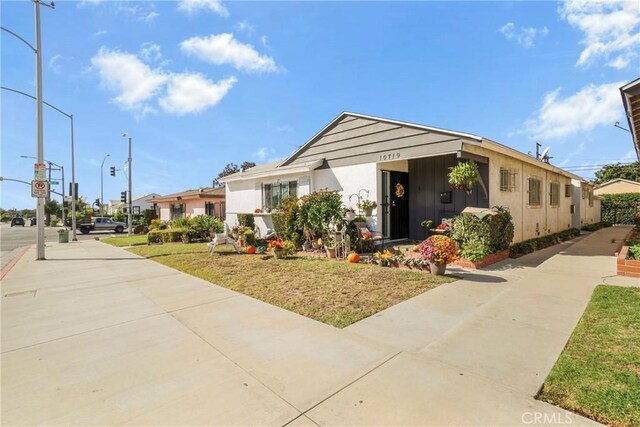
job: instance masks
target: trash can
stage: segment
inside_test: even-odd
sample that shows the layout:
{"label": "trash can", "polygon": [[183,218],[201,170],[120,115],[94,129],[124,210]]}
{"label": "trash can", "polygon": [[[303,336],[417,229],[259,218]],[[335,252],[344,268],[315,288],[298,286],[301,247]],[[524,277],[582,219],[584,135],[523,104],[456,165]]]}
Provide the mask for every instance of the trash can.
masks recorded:
{"label": "trash can", "polygon": [[62,230],[58,230],[58,242],[61,243],[68,243],[69,241],[69,230],[67,229],[60,229]]}

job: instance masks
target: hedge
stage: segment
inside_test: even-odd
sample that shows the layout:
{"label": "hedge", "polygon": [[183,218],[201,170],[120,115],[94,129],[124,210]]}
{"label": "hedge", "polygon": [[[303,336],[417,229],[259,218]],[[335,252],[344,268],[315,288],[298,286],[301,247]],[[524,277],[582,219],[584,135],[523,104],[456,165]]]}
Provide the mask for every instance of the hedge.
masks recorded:
{"label": "hedge", "polygon": [[621,193],[619,194],[606,194],[599,196],[601,200],[601,205],[602,221],[614,224],[634,224],[634,221],[640,207],[640,193]]}
{"label": "hedge", "polygon": [[186,234],[190,239],[190,230],[183,228],[171,228],[173,229],[155,230],[150,231],[147,235],[147,244],[156,243],[182,242],[182,237]]}
{"label": "hedge", "polygon": [[476,261],[483,258],[487,255],[508,249],[514,235],[514,226],[512,221],[512,217],[508,209],[501,207],[493,207],[493,214],[483,213],[478,214],[472,213],[464,213],[455,217],[453,223],[453,237],[461,241],[461,251],[460,256],[471,261]]}
{"label": "hedge", "polygon": [[558,243],[571,239],[580,235],[580,231],[576,228],[570,228],[566,230],[537,238],[527,240],[514,244],[509,247],[509,256],[512,258],[517,258],[526,254],[531,253],[537,250],[552,246]]}

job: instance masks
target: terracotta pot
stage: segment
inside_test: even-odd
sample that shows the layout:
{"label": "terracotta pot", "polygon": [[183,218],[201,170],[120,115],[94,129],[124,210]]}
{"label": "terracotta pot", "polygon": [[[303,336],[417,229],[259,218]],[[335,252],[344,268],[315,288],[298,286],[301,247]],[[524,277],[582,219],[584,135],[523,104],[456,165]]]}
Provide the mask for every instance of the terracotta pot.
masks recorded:
{"label": "terracotta pot", "polygon": [[430,262],[429,261],[429,265],[431,274],[438,275],[444,275],[446,270],[447,264],[437,264]]}
{"label": "terracotta pot", "polygon": [[327,257],[335,259],[336,257],[336,249],[334,248],[326,248]]}
{"label": "terracotta pot", "polygon": [[285,250],[283,249],[273,249],[274,258],[279,259],[285,258]]}

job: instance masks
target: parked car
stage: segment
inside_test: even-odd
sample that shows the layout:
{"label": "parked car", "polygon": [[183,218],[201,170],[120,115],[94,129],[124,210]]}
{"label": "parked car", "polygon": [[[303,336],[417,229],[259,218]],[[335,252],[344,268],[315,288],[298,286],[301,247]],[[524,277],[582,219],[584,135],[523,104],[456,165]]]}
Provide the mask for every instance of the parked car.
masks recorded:
{"label": "parked car", "polygon": [[30,226],[34,226],[37,225],[37,217],[31,217],[30,220]]}
{"label": "parked car", "polygon": [[11,223],[11,227],[16,226],[20,226],[24,227],[25,226],[25,222],[23,218],[19,217],[14,217],[16,218],[12,218]]}
{"label": "parked car", "polygon": [[118,233],[122,233],[127,226],[125,223],[121,222],[114,221],[110,218],[106,217],[93,217],[90,222],[82,221],[78,227],[83,234],[87,234],[91,231],[108,231],[112,230]]}

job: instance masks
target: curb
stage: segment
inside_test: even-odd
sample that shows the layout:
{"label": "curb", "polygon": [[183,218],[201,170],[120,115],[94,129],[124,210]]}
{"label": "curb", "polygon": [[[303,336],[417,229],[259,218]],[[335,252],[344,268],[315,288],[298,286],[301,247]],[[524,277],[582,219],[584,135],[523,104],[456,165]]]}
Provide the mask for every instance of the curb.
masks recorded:
{"label": "curb", "polygon": [[32,245],[28,245],[20,252],[6,265],[4,266],[0,272],[0,280],[4,278],[21,258],[23,257],[26,252],[30,249]]}

